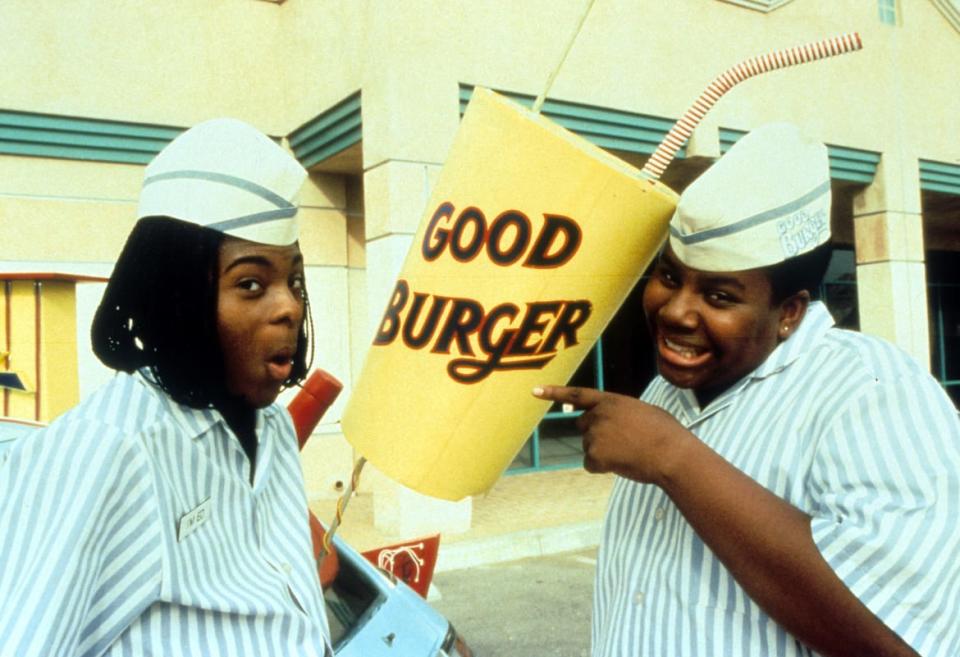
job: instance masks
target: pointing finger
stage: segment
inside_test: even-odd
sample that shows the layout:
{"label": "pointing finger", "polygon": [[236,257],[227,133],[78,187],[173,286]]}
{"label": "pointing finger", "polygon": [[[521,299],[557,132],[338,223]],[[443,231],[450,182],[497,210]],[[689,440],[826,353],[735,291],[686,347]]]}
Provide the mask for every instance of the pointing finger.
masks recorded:
{"label": "pointing finger", "polygon": [[539,398],[564,403],[568,403],[579,409],[588,410],[597,404],[601,400],[604,393],[595,389],[579,387],[553,386],[538,386],[533,389],[533,395]]}

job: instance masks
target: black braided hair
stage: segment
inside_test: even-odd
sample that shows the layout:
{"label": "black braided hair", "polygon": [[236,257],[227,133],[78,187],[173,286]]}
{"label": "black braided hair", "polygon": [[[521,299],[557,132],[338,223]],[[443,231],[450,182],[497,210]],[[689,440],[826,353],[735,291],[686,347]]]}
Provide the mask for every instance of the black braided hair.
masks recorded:
{"label": "black braided hair", "polygon": [[[212,407],[227,398],[224,363],[217,328],[218,258],[224,235],[217,231],[166,217],[140,219],[131,232],[119,257],[93,321],[91,336],[94,353],[107,367],[129,373],[147,367],[159,385],[177,402],[196,408]],[[305,378],[313,359],[313,328],[308,300],[304,294],[305,308],[291,374],[284,386],[299,385]]]}

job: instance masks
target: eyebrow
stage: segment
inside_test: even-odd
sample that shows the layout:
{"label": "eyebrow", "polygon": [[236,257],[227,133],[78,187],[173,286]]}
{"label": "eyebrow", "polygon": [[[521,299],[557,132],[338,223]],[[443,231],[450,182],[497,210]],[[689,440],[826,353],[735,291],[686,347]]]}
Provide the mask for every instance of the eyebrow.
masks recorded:
{"label": "eyebrow", "polygon": [[[249,264],[274,269],[274,263],[267,257],[259,255],[249,255],[239,257],[234,260],[224,268],[223,273],[227,273],[232,269],[240,265]],[[299,253],[293,257],[291,264],[294,266],[303,264],[303,255]]]}
{"label": "eyebrow", "polygon": [[746,286],[739,280],[733,277],[717,276],[711,276],[707,275],[702,279],[702,283],[711,286],[728,286],[733,287],[741,291],[746,291]]}

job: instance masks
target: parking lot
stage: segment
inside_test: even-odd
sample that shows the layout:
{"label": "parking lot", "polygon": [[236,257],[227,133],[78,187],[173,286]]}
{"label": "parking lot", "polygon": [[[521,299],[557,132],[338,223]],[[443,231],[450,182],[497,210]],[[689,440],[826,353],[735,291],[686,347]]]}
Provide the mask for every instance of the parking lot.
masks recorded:
{"label": "parking lot", "polygon": [[455,625],[478,657],[586,657],[589,653],[590,616],[596,553],[596,548],[443,572],[435,574],[434,585],[441,597],[430,602]]}

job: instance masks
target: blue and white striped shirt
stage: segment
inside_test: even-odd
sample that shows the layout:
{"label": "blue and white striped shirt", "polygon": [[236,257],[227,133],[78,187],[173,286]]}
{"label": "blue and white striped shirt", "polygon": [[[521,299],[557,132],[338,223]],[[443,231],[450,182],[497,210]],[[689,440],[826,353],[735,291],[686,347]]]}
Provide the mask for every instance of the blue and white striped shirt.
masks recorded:
{"label": "blue and white striped shirt", "polygon": [[111,382],[38,434],[18,441],[0,462],[0,652],[5,656],[195,655],[322,656],[329,650],[329,632],[310,538],[302,472],[290,415],[276,404],[258,412],[256,430],[259,442],[254,482],[251,486],[249,459],[217,411],[192,409],[175,403],[143,374],[119,374]]}
{"label": "blue and white striped shirt", "polygon": [[[925,657],[960,656],[960,445],[960,427],[956,410],[936,381],[899,349],[879,339],[833,328],[833,321],[823,304],[813,303],[795,335],[779,346],[760,367],[701,410],[692,391],[678,388],[658,376],[643,394],[643,400],[665,409],[721,456],[782,498],[812,516],[812,536],[822,555],[852,592],[884,622]],[[594,657],[813,655],[752,601],[658,487],[617,478],[608,508],[597,571],[592,638]]]}

